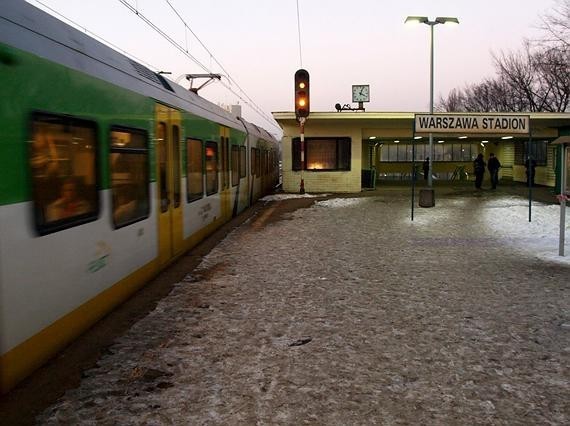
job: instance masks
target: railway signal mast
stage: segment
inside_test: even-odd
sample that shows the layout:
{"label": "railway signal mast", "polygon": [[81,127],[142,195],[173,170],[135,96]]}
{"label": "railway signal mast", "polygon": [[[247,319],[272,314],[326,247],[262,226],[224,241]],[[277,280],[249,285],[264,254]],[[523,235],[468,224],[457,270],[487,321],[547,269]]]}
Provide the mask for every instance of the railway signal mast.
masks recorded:
{"label": "railway signal mast", "polygon": [[301,172],[300,193],[304,194],[305,192],[303,175],[303,171],[305,167],[305,158],[304,135],[304,126],[310,112],[310,100],[309,91],[310,87],[309,80],[309,73],[304,69],[300,69],[296,71],[294,79],[295,81],[295,114],[300,126],[301,160]]}

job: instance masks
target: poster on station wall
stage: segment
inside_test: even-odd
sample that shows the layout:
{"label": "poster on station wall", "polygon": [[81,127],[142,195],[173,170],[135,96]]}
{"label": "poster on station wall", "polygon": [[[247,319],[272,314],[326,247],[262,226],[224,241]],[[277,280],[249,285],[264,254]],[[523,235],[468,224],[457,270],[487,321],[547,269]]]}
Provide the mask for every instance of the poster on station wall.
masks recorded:
{"label": "poster on station wall", "polygon": [[473,114],[416,114],[414,122],[414,134],[421,134],[427,133],[440,134],[497,134],[520,135],[528,135],[530,131],[530,116],[526,115],[495,115]]}

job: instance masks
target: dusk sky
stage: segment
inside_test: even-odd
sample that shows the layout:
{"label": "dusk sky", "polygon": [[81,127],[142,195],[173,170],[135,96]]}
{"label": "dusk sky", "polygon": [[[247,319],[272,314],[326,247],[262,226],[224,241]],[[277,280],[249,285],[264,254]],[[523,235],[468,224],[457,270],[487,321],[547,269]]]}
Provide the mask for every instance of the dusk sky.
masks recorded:
{"label": "dusk sky", "polygon": [[[425,25],[403,25],[407,15],[458,17],[459,26],[435,26],[435,100],[452,89],[494,75],[492,52],[521,49],[524,38],[536,38],[539,34],[540,15],[554,8],[555,0],[355,0],[299,0],[301,26],[302,67],[309,71],[311,78],[311,111],[334,111],[334,103],[351,103],[351,84],[370,84],[371,102],[365,105],[367,111],[429,111],[429,27]],[[171,4],[247,95],[269,116],[273,111],[293,111],[293,77],[300,66],[296,0],[219,0],[205,1],[169,0]],[[147,63],[152,69],[170,71],[173,81],[183,74],[206,72],[170,45],[118,0],[40,0],[45,4],[82,26]],[[201,61],[212,72],[225,74],[185,27],[165,0],[125,0]],[[200,91],[200,95],[215,103],[236,104],[239,98],[218,84],[213,84]],[[243,114],[245,118],[272,131],[277,131],[268,122],[244,105]],[[43,8],[38,1],[28,0],[31,4]]]}

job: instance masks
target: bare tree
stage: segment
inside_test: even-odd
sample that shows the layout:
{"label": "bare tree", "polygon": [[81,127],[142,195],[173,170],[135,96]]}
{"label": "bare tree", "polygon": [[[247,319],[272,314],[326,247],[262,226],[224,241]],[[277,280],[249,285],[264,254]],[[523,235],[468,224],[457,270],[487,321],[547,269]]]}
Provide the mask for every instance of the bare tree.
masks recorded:
{"label": "bare tree", "polygon": [[507,54],[501,52],[500,56],[493,53],[493,57],[499,78],[507,84],[510,89],[507,94],[512,97],[511,104],[514,108],[514,111],[527,111],[534,112],[543,110],[543,100],[539,93],[542,89],[540,83],[534,64],[529,44],[526,44],[524,52],[511,52]]}
{"label": "bare tree", "polygon": [[535,112],[544,111],[555,112],[568,111],[570,107],[570,0],[557,0],[557,8],[542,17],[542,28],[545,34],[541,39],[533,41],[525,41],[523,49],[513,52],[493,54],[496,71],[496,77],[485,79],[483,82],[466,86],[464,90],[454,88],[446,98],[440,97],[436,108],[441,111],[452,111]]}
{"label": "bare tree", "polygon": [[435,107],[436,111],[443,112],[448,111],[461,112],[465,111],[464,104],[465,102],[463,90],[454,88],[450,92],[446,98],[440,97]]}
{"label": "bare tree", "polygon": [[533,58],[538,78],[539,78],[541,91],[539,93],[543,100],[544,110],[553,112],[568,111],[570,104],[570,57],[568,49],[545,49],[534,54]]}
{"label": "bare tree", "polygon": [[543,44],[556,45],[562,45],[569,49],[570,45],[570,0],[557,0],[556,2],[557,6],[551,11],[541,16],[541,24],[540,28],[544,30],[545,35],[539,42]]}

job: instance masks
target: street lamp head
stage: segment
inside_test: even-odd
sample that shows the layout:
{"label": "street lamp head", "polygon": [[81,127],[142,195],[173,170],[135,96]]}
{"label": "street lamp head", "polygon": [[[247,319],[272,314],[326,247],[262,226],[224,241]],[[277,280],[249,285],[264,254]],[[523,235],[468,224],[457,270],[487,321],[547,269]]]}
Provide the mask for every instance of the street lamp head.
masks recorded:
{"label": "street lamp head", "polygon": [[422,16],[408,16],[405,21],[405,24],[415,24],[422,23],[427,24],[429,21],[428,17]]}
{"label": "street lamp head", "polygon": [[405,21],[405,24],[414,24],[421,23],[432,26],[439,24],[459,24],[458,18],[452,17],[436,17],[434,21],[430,21],[428,17],[422,16],[408,16]]}
{"label": "street lamp head", "polygon": [[441,24],[446,24],[455,25],[459,24],[459,22],[458,18],[454,17],[436,17],[435,22]]}

